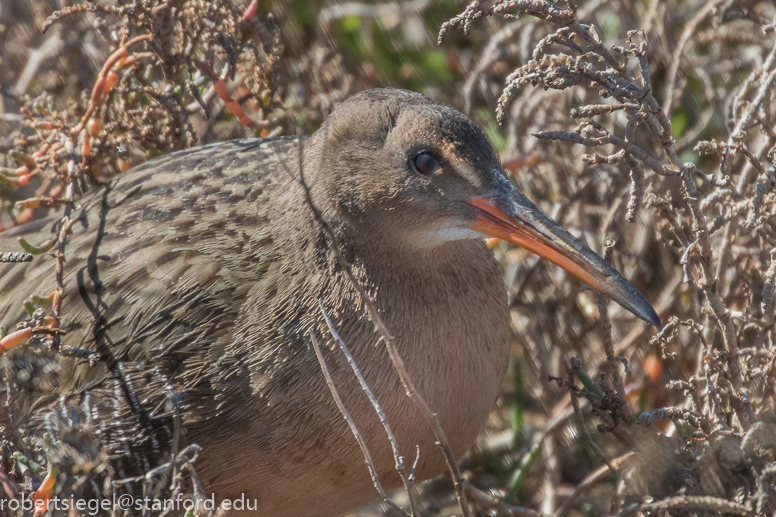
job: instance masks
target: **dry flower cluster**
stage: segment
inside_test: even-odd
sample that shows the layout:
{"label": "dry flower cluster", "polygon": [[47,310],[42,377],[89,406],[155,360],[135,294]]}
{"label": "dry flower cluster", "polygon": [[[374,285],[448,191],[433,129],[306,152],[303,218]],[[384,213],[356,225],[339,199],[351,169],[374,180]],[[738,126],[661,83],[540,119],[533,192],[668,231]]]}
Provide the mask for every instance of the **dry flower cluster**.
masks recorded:
{"label": "dry flower cluster", "polygon": [[[681,374],[666,385],[677,392],[667,404],[634,413],[633,399],[621,372],[629,373],[627,359],[639,328],[619,338],[615,347],[605,300],[598,299],[600,339],[606,359],[600,375],[587,376],[583,364],[598,369],[590,357],[561,359],[566,375],[549,377],[570,392],[579,432],[607,468],[590,473],[567,498],[560,499],[550,472],[542,513],[563,515],[610,470],[620,479],[609,510],[624,513],[703,515],[710,512],[769,515],[776,510],[773,380],[776,355],[773,326],[776,267],[776,195],[776,146],[771,99],[776,72],[773,6],[762,2],[707,2],[686,25],[675,47],[668,53],[667,7],[652,1],[640,17],[646,25],[628,30],[623,41],[605,41],[595,24],[587,24],[573,1],[552,4],[538,0],[475,2],[441,28],[440,41],[454,27],[467,34],[486,15],[512,19],[524,14],[543,20],[547,35],[535,38],[532,51],[506,79],[495,110],[516,140],[530,131],[536,138],[584,147],[582,177],[596,174],[615,191],[606,194],[597,242],[610,238],[629,246],[618,265],[633,274],[633,240],[652,240],[637,227],[627,227],[637,221],[654,228],[655,240],[635,253],[655,260],[676,279],[665,283],[656,304],[667,325],[649,342]],[[684,97],[700,98],[703,110],[694,127],[678,138],[671,109]],[[566,161],[537,183],[561,185],[567,182],[558,176],[580,166]],[[573,128],[545,106],[559,100],[558,92],[564,92]],[[722,103],[728,134],[717,134],[709,121]],[[534,333],[552,343],[551,330],[534,315]],[[684,55],[700,39],[708,45],[707,58]],[[585,421],[588,411],[597,416],[599,437],[591,438]],[[662,88],[650,66],[664,58]],[[740,38],[744,29],[762,34],[756,41]],[[733,83],[732,72],[749,72],[742,84]],[[605,2],[585,4],[586,16]],[[527,110],[545,112],[532,119]],[[559,454],[549,445],[545,454]],[[706,133],[714,136],[708,140],[697,139]],[[721,38],[709,40],[710,30]]]}
{"label": "dry flower cluster", "polygon": [[[256,1],[239,7],[228,1],[193,1],[145,0],[112,4],[82,3],[55,10],[41,21],[40,12],[28,13],[23,5],[2,5],[3,22],[17,21],[2,28],[5,68],[13,58],[27,59],[25,67],[6,76],[17,80],[15,86],[3,86],[2,95],[18,106],[18,113],[2,117],[0,125],[14,129],[0,144],[0,229],[30,221],[50,208],[66,208],[53,236],[41,244],[19,239],[24,251],[2,250],[2,262],[28,261],[46,252],[56,256],[51,292],[22,301],[31,318],[12,329],[0,329],[0,354],[23,344],[37,345],[41,352],[16,354],[8,365],[3,394],[0,482],[6,496],[17,498],[23,490],[44,501],[54,493],[106,493],[97,486],[102,483],[109,492],[134,482],[147,495],[182,492],[184,472],[191,474],[185,490],[196,490],[198,485],[193,465],[197,451],[190,448],[178,454],[175,461],[155,468],[142,479],[115,480],[111,465],[100,451],[78,451],[50,436],[42,444],[30,442],[16,426],[14,415],[23,413],[24,398],[17,398],[22,390],[46,390],[47,352],[97,361],[97,353],[61,344],[60,320],[67,238],[73,226],[70,214],[82,192],[143,160],[205,141],[224,139],[245,134],[270,136],[301,122],[320,120],[326,115],[315,103],[300,104],[293,89],[305,76],[339,72],[338,62],[314,47],[288,76],[296,79],[279,86],[278,64],[283,47],[279,28],[271,15],[258,18]],[[12,36],[24,36],[30,25],[46,38],[37,51],[22,55]],[[86,69],[82,82],[74,85],[67,78]],[[74,59],[80,51],[86,63],[98,63],[93,70]],[[326,73],[314,69],[327,59],[332,64]],[[43,64],[61,52],[53,71]],[[29,86],[37,79],[47,86],[42,90]],[[347,86],[341,94],[332,96],[329,104],[347,95]],[[347,74],[339,73],[340,80],[347,85]],[[34,7],[51,8],[42,1]],[[66,481],[53,484],[60,474]]]}

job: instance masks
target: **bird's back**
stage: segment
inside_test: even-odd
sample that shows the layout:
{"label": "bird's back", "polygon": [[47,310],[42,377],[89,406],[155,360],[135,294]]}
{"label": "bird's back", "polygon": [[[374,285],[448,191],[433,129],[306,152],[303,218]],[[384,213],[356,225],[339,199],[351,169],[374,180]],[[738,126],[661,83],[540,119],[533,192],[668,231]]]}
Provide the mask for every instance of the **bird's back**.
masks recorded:
{"label": "bird's back", "polygon": [[[33,436],[44,431],[88,457],[106,450],[117,477],[142,474],[191,441],[205,447],[196,467],[205,488],[220,497],[258,499],[260,515],[335,515],[371,501],[375,496],[360,450],[332,399],[309,342],[309,332],[316,332],[324,343],[329,369],[350,412],[357,418],[385,486],[398,486],[393,457],[380,423],[326,329],[318,302],[330,313],[391,422],[403,452],[409,455],[420,445],[419,480],[437,474],[445,466],[432,433],[406,396],[354,289],[343,274],[328,239],[314,219],[297,183],[300,142],[290,139],[236,141],[173,154],[144,164],[80,200],[66,250],[62,320],[67,345],[97,351],[103,360],[96,365],[42,351],[42,359],[25,348],[13,350],[14,368],[31,368],[37,383],[20,383],[13,418]],[[345,252],[361,282],[373,296],[420,391],[446,429],[455,454],[463,454],[481,428],[498,393],[508,354],[509,323],[503,282],[491,254],[481,241],[454,241],[411,257],[398,256],[386,261],[384,246],[379,253],[360,252],[345,239]],[[0,319],[7,329],[26,317],[21,303],[32,295],[46,296],[54,289],[54,258],[38,256],[32,264],[0,265]],[[0,234],[0,250],[14,250],[19,235],[36,244],[47,239],[60,214]]]}
{"label": "bird's back", "polygon": [[[24,349],[14,351],[16,367],[29,370],[16,401],[21,421],[29,417],[51,430],[71,428],[74,420],[88,418],[111,456],[132,456],[134,447],[146,455],[161,457],[170,444],[174,406],[181,406],[198,391],[212,389],[207,379],[214,364],[222,357],[251,287],[271,270],[277,260],[272,229],[273,212],[282,213],[281,193],[292,181],[283,158],[298,147],[295,137],[270,140],[241,140],[179,152],[141,165],[79,200],[71,217],[76,221],[67,242],[61,322],[66,333],[64,344],[97,352],[102,360],[93,367],[86,361],[41,352],[44,360]],[[46,296],[54,290],[54,257],[41,255],[29,264],[0,264],[0,323],[10,330],[27,316],[22,304],[33,295]],[[62,213],[58,213],[0,234],[0,249],[16,250],[18,236],[36,244],[49,238]]]}

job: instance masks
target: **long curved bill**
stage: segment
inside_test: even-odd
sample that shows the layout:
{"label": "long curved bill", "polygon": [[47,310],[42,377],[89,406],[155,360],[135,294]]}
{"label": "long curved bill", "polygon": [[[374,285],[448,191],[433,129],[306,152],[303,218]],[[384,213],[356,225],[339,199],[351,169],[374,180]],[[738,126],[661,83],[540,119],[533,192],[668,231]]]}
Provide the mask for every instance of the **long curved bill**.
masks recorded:
{"label": "long curved bill", "polygon": [[538,208],[499,171],[495,172],[502,182],[492,196],[474,197],[467,202],[476,210],[476,220],[469,226],[472,230],[505,240],[534,253],[563,268],[586,284],[609,297],[646,322],[659,328],[661,324],[658,315],[640,292],[607,262]]}

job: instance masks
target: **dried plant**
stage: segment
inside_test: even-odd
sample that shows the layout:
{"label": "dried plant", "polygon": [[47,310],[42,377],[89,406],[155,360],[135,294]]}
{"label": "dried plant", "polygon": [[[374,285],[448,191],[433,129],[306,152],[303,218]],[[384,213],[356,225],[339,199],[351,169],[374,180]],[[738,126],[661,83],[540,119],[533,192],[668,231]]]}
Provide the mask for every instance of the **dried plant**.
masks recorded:
{"label": "dried plant", "polygon": [[[539,156],[552,156],[553,141],[586,148],[577,161],[548,158],[526,190],[546,198],[569,183],[559,173],[584,183],[594,178],[610,190],[598,189],[603,198],[599,241],[606,237],[617,241],[623,267],[632,276],[645,277],[647,291],[660,278],[665,284],[655,301],[667,324],[650,342],[680,375],[667,386],[678,391],[671,405],[634,412],[621,372],[636,338],[621,332],[615,347],[605,300],[598,300],[600,339],[607,360],[600,376],[586,376],[582,363],[596,365],[594,358],[563,360],[568,379],[549,376],[569,391],[583,437],[588,435],[578,397],[587,401],[589,410],[600,419],[599,436],[588,444],[620,479],[621,487],[612,497],[612,505],[623,513],[668,511],[702,515],[707,512],[771,514],[776,506],[772,475],[774,464],[773,429],[773,366],[776,361],[773,330],[773,289],[776,253],[775,217],[776,143],[770,102],[776,71],[772,5],[761,2],[708,2],[687,24],[670,56],[667,44],[667,12],[679,6],[651,3],[641,19],[653,25],[639,28],[627,20],[634,11],[618,12],[625,34],[624,41],[605,41],[595,23],[588,23],[573,2],[519,1],[475,2],[441,28],[440,43],[453,27],[468,34],[480,18],[497,15],[509,20],[525,14],[540,19],[546,35],[532,37],[536,43],[529,55],[523,51],[520,66],[507,76],[495,110],[500,121],[508,127],[508,142],[524,140],[527,132],[544,141]],[[715,131],[709,115],[701,114],[696,126],[678,137],[674,119],[695,102],[712,114],[726,105],[721,102],[735,88],[725,112],[728,137]],[[715,33],[726,35],[714,44],[707,57],[684,55],[685,50],[709,33],[697,29],[704,22],[712,24]],[[553,343],[551,326],[538,324],[544,315],[532,314],[535,327],[526,333],[537,341]],[[630,453],[616,467],[598,444],[600,440],[619,455]],[[660,62],[664,79],[668,62],[668,84],[657,84],[651,63]],[[646,260],[658,266],[652,281],[639,269]],[[758,40],[739,40],[741,28],[763,34]],[[547,106],[550,102],[568,105],[567,117]],[[735,84],[732,72],[748,71],[745,81]],[[562,516],[572,508],[568,501],[560,509],[546,508]],[[612,3],[592,2],[587,13]],[[748,60],[719,58],[738,52]],[[676,428],[667,431],[662,422],[674,420]],[[652,228],[657,241],[644,234],[644,227]],[[591,483],[583,483],[578,490],[591,491]],[[574,381],[579,375],[586,379],[580,388]],[[706,86],[687,85],[692,77]],[[652,240],[634,251],[637,241]],[[725,31],[735,22],[739,31]],[[577,339],[584,340],[588,325]]]}
{"label": "dried plant", "polygon": [[[47,209],[70,208],[89,185],[159,153],[227,138],[312,131],[337,101],[365,86],[418,86],[415,57],[442,56],[444,81],[422,86],[423,91],[460,107],[484,126],[521,189],[539,206],[603,254],[651,299],[665,326],[653,332],[625,312],[583,290],[563,272],[503,243],[494,249],[504,265],[515,327],[514,364],[501,401],[478,445],[461,466],[469,504],[477,514],[535,515],[653,515],[772,514],[776,509],[776,414],[774,410],[774,283],[776,279],[774,127],[772,100],[776,50],[773,3],[755,0],[617,1],[484,0],[459,9],[443,2],[391,2],[381,9],[361,9],[357,3],[313,7],[281,2],[271,6],[275,18],[253,12],[255,3],[142,0],[79,4],[52,15],[46,35],[34,40],[30,26],[42,26],[54,8],[41,0],[39,13],[14,4],[18,16],[0,34],[4,55],[0,68],[15,84],[2,83],[1,95],[23,109],[0,117],[1,131],[14,130],[0,145],[0,224],[6,227],[31,220]],[[196,497],[195,450],[186,451],[142,480],[115,480],[100,450],[80,455],[45,444],[27,451],[49,460],[45,467],[18,453],[24,448],[4,412],[0,414],[3,435],[0,486],[8,495],[45,486],[50,463],[69,469],[74,483],[86,468],[105,473],[108,486],[138,483],[149,492],[172,488]],[[1,348],[33,338],[45,348],[58,342],[56,309],[62,272],[52,271],[52,291],[27,300],[30,317]],[[441,482],[422,488],[419,501],[396,503],[424,516],[457,504],[451,487]],[[25,244],[28,252],[66,254],[67,214],[49,242]],[[19,356],[32,380],[47,364],[33,353]],[[419,20],[428,22],[421,36],[400,44],[401,32]],[[0,250],[2,261],[29,258],[20,250]],[[366,48],[351,49],[345,41],[355,33]],[[5,400],[13,399],[14,383],[7,384]],[[42,65],[53,55],[61,56],[48,69]],[[60,353],[87,354],[60,346]],[[21,73],[8,68],[22,59]]]}
{"label": "dried plant", "polygon": [[[59,28],[64,23],[83,32],[91,25],[103,42],[94,52],[105,60],[92,79],[91,87],[62,101],[47,92],[31,97],[22,95],[19,122],[22,128],[16,131],[2,149],[11,168],[0,169],[1,222],[8,227],[31,219],[36,208],[66,207],[53,236],[42,244],[19,240],[26,253],[4,250],[3,261],[25,260],[50,251],[56,256],[51,293],[41,293],[24,302],[31,319],[20,323],[12,333],[0,329],[0,354],[23,343],[38,345],[44,351],[79,357],[93,363],[99,360],[96,353],[60,344],[60,315],[62,299],[67,237],[74,225],[69,216],[79,196],[91,186],[145,158],[190,146],[214,127],[220,109],[224,108],[243,125],[266,135],[280,125],[276,111],[284,112],[279,96],[277,66],[282,48],[279,29],[270,16],[261,22],[256,15],[257,2],[240,8],[227,1],[203,2],[146,1],[111,4],[77,4],[52,13],[41,25],[42,33],[51,32],[55,42],[67,37]],[[16,459],[17,481],[27,486],[36,478],[41,480],[34,497],[46,501],[54,492],[54,481],[61,472],[68,481],[58,483],[57,492],[107,494],[131,481],[142,482],[144,493],[157,493],[171,486],[173,493],[198,487],[192,465],[197,451],[182,451],[170,464],[153,470],[142,480],[115,480],[113,468],[97,444],[89,452],[72,448],[64,436],[50,436],[41,444],[22,440],[14,425],[18,393],[31,388],[10,383],[4,396],[2,457],[7,468],[12,457]],[[14,366],[34,373],[28,379],[45,391],[47,385],[33,372],[47,369],[45,355],[20,354],[14,360],[31,364]],[[20,76],[16,90],[23,90],[31,74]],[[190,471],[192,483],[182,484],[181,471]],[[28,457],[45,458],[45,469]],[[159,483],[172,471],[172,482]],[[5,487],[13,484],[2,472]],[[89,475],[90,483],[83,484],[82,475]],[[106,491],[97,486],[103,479]],[[213,110],[215,96],[221,100]],[[236,101],[229,91],[238,91]]]}

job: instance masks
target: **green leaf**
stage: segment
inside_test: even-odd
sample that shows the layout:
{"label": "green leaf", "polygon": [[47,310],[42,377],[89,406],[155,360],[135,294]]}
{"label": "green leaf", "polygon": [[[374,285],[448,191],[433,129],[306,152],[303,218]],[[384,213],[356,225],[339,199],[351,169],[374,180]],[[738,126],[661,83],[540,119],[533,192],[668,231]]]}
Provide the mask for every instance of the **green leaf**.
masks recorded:
{"label": "green leaf", "polygon": [[476,113],[478,121],[486,134],[494,149],[498,153],[503,153],[506,149],[506,134],[504,128],[498,124],[493,111],[488,108],[484,107],[477,110]]}
{"label": "green leaf", "polygon": [[49,239],[39,246],[35,246],[30,244],[22,237],[18,238],[19,243],[24,250],[25,251],[34,255],[38,255],[46,252],[50,250],[58,240],[56,236]]}
{"label": "green leaf", "polygon": [[534,444],[531,448],[522,458],[518,466],[513,473],[507,487],[507,491],[505,499],[508,503],[516,500],[519,491],[522,487],[539,455],[541,449],[542,441]]}
{"label": "green leaf", "polygon": [[512,419],[513,435],[513,449],[517,450],[523,445],[524,407],[525,391],[520,361],[516,359],[512,363],[513,369],[513,379],[514,395]]}
{"label": "green leaf", "polygon": [[689,119],[688,115],[686,111],[683,107],[681,107],[673,111],[671,119],[672,135],[677,140],[685,131],[689,124]]}
{"label": "green leaf", "polygon": [[440,80],[445,81],[453,81],[454,79],[453,75],[450,71],[447,61],[446,54],[440,51],[428,51],[423,53],[422,58],[422,65],[425,71]]}
{"label": "green leaf", "polygon": [[350,33],[358,31],[361,27],[361,17],[350,15],[352,16],[347,16],[341,19],[340,24],[342,30]]}
{"label": "green leaf", "polygon": [[14,459],[20,464],[24,465],[30,469],[34,474],[42,478],[47,474],[47,470],[35,461],[29,459],[20,452],[14,452],[13,455]]}

